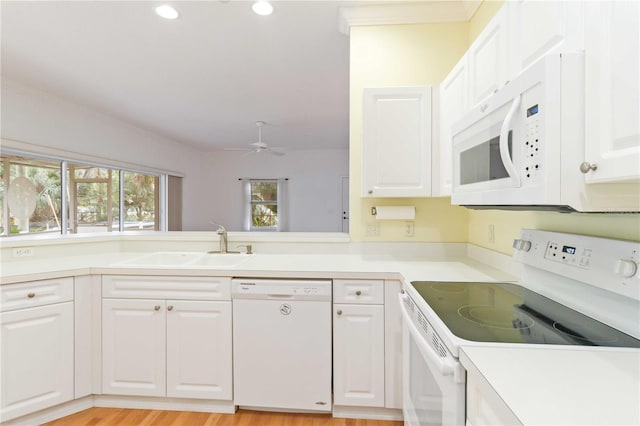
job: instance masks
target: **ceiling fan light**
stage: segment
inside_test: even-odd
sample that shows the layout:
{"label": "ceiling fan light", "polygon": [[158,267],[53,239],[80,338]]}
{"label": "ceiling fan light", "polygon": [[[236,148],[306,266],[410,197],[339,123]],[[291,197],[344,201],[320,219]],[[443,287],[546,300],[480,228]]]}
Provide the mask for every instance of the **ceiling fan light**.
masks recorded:
{"label": "ceiling fan light", "polygon": [[273,7],[268,1],[264,0],[260,0],[258,1],[253,3],[252,8],[253,11],[257,14],[263,16],[267,16],[272,14],[273,12]]}
{"label": "ceiling fan light", "polygon": [[176,9],[169,5],[162,5],[155,8],[155,12],[160,16],[163,18],[173,20],[178,18],[179,14]]}

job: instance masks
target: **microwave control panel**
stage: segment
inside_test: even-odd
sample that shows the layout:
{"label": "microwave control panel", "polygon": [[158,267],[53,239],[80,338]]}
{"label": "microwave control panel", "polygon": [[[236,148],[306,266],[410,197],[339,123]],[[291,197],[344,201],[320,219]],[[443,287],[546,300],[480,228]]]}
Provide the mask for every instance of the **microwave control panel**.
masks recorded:
{"label": "microwave control panel", "polygon": [[535,104],[526,108],[525,127],[525,136],[523,156],[523,165],[524,169],[521,176],[526,180],[532,178],[540,173],[541,166],[540,157],[541,159],[540,144],[540,116],[539,105]]}

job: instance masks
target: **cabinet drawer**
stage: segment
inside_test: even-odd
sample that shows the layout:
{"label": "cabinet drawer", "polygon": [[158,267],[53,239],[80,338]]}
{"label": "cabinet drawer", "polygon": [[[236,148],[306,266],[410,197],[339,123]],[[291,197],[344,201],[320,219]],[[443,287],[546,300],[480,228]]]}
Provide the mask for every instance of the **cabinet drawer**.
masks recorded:
{"label": "cabinet drawer", "polygon": [[31,307],[41,306],[69,301],[73,301],[73,296],[74,292],[73,285],[74,279],[71,277],[57,279],[45,280],[6,285],[0,287],[0,297],[1,303],[0,308],[2,312]]}
{"label": "cabinet drawer", "polygon": [[333,280],[333,299],[334,303],[365,304],[383,304],[384,298],[384,280]]}
{"label": "cabinet drawer", "polygon": [[154,276],[125,276],[107,275],[102,277],[102,286],[103,298],[164,299],[195,300],[231,300],[230,294],[231,278],[225,277],[176,277]]}

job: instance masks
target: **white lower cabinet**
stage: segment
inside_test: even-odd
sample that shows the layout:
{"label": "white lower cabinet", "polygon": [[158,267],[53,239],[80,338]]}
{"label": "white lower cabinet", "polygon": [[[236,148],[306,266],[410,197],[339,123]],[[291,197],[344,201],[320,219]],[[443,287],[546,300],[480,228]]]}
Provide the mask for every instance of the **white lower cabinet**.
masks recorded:
{"label": "white lower cabinet", "polygon": [[231,302],[199,301],[167,301],[167,350],[166,354],[167,370],[167,397],[205,398],[228,400],[232,399],[232,325],[231,321],[232,313]]}
{"label": "white lower cabinet", "polygon": [[74,398],[74,343],[73,302],[66,302],[0,313],[1,340],[1,397],[0,420],[5,421],[68,401]]}
{"label": "white lower cabinet", "polygon": [[[232,400],[232,343],[231,300],[126,299],[107,297],[117,289],[120,293],[125,288],[145,288],[144,282],[152,282],[155,277],[103,277],[103,312],[102,339],[103,367],[102,376],[104,394],[228,400]],[[180,289],[163,289],[157,293],[179,294]],[[195,285],[199,280],[185,278],[185,285]],[[223,295],[229,294],[225,288]]]}
{"label": "white lower cabinet", "polygon": [[159,300],[104,299],[103,304],[103,393],[110,394],[150,396],[165,396],[165,356],[166,338],[165,301]]}
{"label": "white lower cabinet", "polygon": [[384,307],[380,305],[364,305],[334,304],[333,333],[334,357],[333,363],[334,385],[334,404],[339,405],[367,407],[384,407],[385,402],[384,383]]}

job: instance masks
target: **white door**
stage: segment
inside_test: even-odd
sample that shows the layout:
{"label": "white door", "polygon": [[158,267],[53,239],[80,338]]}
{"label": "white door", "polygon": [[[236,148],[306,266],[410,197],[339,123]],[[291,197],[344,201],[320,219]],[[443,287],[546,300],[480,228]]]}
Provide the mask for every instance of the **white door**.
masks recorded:
{"label": "white door", "polygon": [[167,396],[193,398],[227,400],[232,400],[232,345],[231,302],[195,301],[174,301],[168,300],[167,308]]}
{"label": "white door", "polygon": [[473,108],[503,87],[512,74],[512,58],[508,51],[507,28],[508,23],[507,16],[507,3],[497,13],[470,47],[467,53],[469,69],[469,106]]}
{"label": "white door", "polygon": [[341,218],[342,224],[342,232],[349,233],[349,199],[350,193],[349,180],[349,176],[341,177],[341,193],[342,199],[341,203],[342,207],[342,214]]}
{"label": "white door", "polygon": [[363,123],[363,148],[362,167],[363,179],[362,196],[367,197],[419,197],[431,195],[431,124],[432,117],[431,87],[392,87],[388,88],[364,88]]}
{"label": "white door", "polygon": [[338,405],[378,407],[385,407],[384,381],[385,374],[384,351],[384,305],[364,305],[334,304],[333,308],[334,370],[334,403]]}
{"label": "white door", "polygon": [[434,186],[434,196],[446,196],[451,195],[452,187],[452,147],[453,143],[452,138],[452,125],[466,114],[468,106],[467,98],[468,92],[468,87],[467,80],[468,76],[467,69],[467,58],[465,55],[461,60],[452,70],[441,84],[439,97],[440,107],[440,112],[439,139],[437,143],[437,148],[438,155],[433,157],[434,170],[439,170],[437,182]]}
{"label": "white door", "polygon": [[166,338],[165,309],[165,300],[103,299],[103,334],[102,338],[103,364],[103,393],[108,394],[150,396],[165,396],[165,342]]}
{"label": "white door", "polygon": [[73,302],[63,303],[13,311],[0,314],[1,342],[1,416],[3,421],[68,401],[73,400],[74,382],[73,332]]}
{"label": "white door", "polygon": [[586,183],[636,181],[640,176],[640,46],[640,3],[636,1],[600,1],[585,3],[586,22],[585,43],[585,83],[586,87],[585,100],[586,109],[585,150],[585,161],[596,165],[598,169],[585,173]]}

